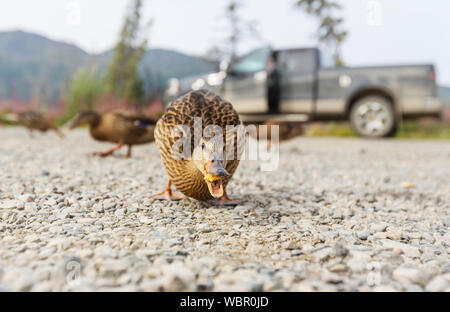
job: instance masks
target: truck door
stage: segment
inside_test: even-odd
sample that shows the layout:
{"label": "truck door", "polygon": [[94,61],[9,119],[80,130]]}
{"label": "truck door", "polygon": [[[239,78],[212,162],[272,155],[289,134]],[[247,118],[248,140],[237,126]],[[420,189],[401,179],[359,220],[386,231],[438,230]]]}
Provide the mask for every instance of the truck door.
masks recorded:
{"label": "truck door", "polygon": [[278,53],[278,67],[281,73],[281,98],[279,106],[280,113],[312,113],[314,108],[314,103],[316,91],[316,77],[318,62],[316,49],[293,49],[291,50],[280,50]]}
{"label": "truck door", "polygon": [[223,89],[223,94],[224,98],[230,101],[239,113],[264,113],[268,111],[266,96],[266,79],[267,79],[265,67],[271,50],[269,47],[259,49],[255,50],[240,59],[235,63],[231,65],[227,73],[227,77],[224,82]]}

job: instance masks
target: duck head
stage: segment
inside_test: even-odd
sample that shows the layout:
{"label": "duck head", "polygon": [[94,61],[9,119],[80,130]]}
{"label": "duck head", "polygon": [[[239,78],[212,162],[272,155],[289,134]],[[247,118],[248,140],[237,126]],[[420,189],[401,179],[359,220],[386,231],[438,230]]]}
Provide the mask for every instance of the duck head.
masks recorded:
{"label": "duck head", "polygon": [[204,179],[207,184],[210,194],[215,198],[221,198],[224,194],[223,179],[230,175],[225,168],[223,163],[222,150],[220,149],[217,141],[213,139],[209,140],[202,138],[194,149],[193,156],[193,160],[196,167],[202,174]]}
{"label": "duck head", "polygon": [[66,127],[70,130],[71,130],[84,125],[94,126],[95,125],[99,122],[100,116],[98,113],[91,111],[80,111],[74,118],[67,123]]}

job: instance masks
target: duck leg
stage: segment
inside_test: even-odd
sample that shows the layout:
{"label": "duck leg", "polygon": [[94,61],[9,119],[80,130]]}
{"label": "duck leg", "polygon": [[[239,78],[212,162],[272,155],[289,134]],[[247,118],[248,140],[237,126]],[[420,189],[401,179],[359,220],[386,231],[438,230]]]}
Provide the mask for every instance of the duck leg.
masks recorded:
{"label": "duck leg", "polygon": [[63,133],[58,130],[60,129],[55,128],[53,129],[57,135],[61,138],[64,138],[65,137]]}
{"label": "duck leg", "polygon": [[238,201],[230,199],[227,194],[225,189],[224,188],[224,193],[221,198],[210,200],[209,202],[214,205],[221,206],[235,206],[239,204]]}
{"label": "duck leg", "polygon": [[160,193],[150,196],[150,199],[165,200],[178,200],[186,198],[184,195],[178,194],[171,191],[171,179],[168,179],[168,182],[166,187],[164,191]]}
{"label": "duck leg", "polygon": [[94,155],[102,157],[104,157],[108,156],[112,154],[116,151],[120,149],[123,145],[124,144],[120,143],[115,147],[111,148],[111,149],[104,152],[98,152],[94,153]]}
{"label": "duck leg", "polygon": [[128,145],[127,154],[126,152],[126,157],[129,158],[131,157],[131,153],[132,145]]}
{"label": "duck leg", "polygon": [[271,151],[273,145],[278,145],[279,145],[279,141],[275,141],[274,144],[272,144],[272,140],[268,140],[267,143],[267,150],[270,151]]}

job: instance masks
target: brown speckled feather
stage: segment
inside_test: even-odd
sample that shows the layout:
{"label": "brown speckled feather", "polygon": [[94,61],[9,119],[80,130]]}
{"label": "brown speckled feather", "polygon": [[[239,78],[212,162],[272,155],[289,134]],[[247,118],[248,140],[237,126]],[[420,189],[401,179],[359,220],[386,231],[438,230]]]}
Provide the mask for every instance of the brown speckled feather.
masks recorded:
{"label": "brown speckled feather", "polygon": [[[237,133],[226,134],[226,125],[235,126],[240,125],[239,116],[230,103],[224,100],[219,96],[212,92],[202,90],[190,92],[183,96],[177,99],[168,107],[166,112],[158,122],[155,131],[155,139],[160,151],[165,167],[172,182],[178,190],[187,196],[200,200],[208,200],[213,198],[210,194],[206,183],[201,173],[193,164],[190,160],[174,159],[172,155],[172,146],[180,138],[172,136],[172,129],[178,125],[185,125],[191,130],[191,153],[194,149],[194,117],[202,117],[202,130],[209,125],[217,125],[221,127],[224,137],[224,149],[234,141],[234,146],[237,146]],[[239,162],[237,155],[237,148],[233,150],[235,155],[234,160],[225,161],[224,165],[230,176],[223,180],[224,189],[237,168]]]}

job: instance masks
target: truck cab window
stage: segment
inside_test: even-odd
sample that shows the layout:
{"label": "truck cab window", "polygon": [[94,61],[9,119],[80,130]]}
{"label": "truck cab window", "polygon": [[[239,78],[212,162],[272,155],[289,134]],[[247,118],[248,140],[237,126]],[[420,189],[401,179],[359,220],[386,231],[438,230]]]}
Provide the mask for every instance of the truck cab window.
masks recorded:
{"label": "truck cab window", "polygon": [[231,73],[236,75],[240,75],[253,73],[264,70],[271,50],[268,46],[254,51],[245,56],[235,63],[231,68]]}
{"label": "truck cab window", "polygon": [[320,60],[320,67],[323,68],[331,68],[335,67],[335,62],[331,54],[330,54],[323,50],[319,50]]}
{"label": "truck cab window", "polygon": [[287,50],[282,53],[280,53],[279,60],[283,73],[283,75],[289,75],[287,76],[296,75],[312,74],[316,67],[316,60],[315,53],[310,49],[300,49],[296,50]]}

